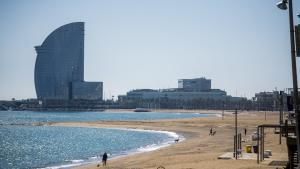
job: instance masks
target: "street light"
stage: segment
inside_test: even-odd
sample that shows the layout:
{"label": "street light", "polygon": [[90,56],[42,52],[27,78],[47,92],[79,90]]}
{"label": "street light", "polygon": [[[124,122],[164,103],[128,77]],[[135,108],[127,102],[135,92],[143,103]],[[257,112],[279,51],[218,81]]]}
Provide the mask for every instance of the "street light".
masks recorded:
{"label": "street light", "polygon": [[288,8],[287,3],[288,3],[287,0],[283,0],[281,1],[276,4],[278,8],[282,10],[286,10]]}
{"label": "street light", "polygon": [[[276,5],[279,9],[284,10],[289,9],[289,19],[290,35],[291,55],[292,70],[293,86],[293,91],[294,105],[296,117],[296,128],[297,142],[298,162],[300,162],[300,135],[299,131],[300,114],[298,104],[298,89],[297,76],[296,57],[295,37],[295,30],[293,16],[293,9],[292,0],[283,0],[276,4]],[[288,3],[288,7],[287,5]]]}

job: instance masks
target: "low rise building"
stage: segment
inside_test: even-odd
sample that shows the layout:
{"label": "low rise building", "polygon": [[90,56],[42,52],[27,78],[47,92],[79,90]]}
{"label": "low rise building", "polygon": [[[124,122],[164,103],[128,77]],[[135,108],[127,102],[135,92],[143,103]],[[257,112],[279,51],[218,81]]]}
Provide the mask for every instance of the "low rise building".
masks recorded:
{"label": "low rise building", "polygon": [[162,104],[167,108],[174,107],[172,104],[175,104],[176,109],[181,101],[180,106],[191,107],[195,107],[195,104],[200,102],[204,104],[209,104],[217,102],[223,103],[236,102],[247,100],[246,98],[238,97],[234,97],[227,95],[226,91],[218,89],[211,89],[211,80],[204,78],[198,78],[194,79],[178,79],[178,88],[158,89],[160,90],[150,89],[137,89],[129,91],[126,95],[120,95],[117,100],[121,103],[127,104],[131,103],[130,104],[138,106],[146,106],[151,107],[159,105],[160,108]]}
{"label": "low rise building", "polygon": [[[282,105],[283,103],[284,109],[287,109],[287,98],[288,94],[282,91],[281,92],[277,91],[273,91],[269,92],[263,91],[265,92],[260,92],[255,94],[254,100],[256,104],[257,110],[278,110],[281,103]],[[282,96],[282,100],[281,98]]]}

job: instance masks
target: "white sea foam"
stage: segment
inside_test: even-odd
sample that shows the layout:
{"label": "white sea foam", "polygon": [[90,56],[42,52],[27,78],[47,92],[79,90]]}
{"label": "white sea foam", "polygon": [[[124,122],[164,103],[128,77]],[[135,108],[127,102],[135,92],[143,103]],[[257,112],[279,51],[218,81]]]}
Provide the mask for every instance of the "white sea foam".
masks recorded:
{"label": "white sea foam", "polygon": [[69,160],[73,163],[79,163],[85,161],[83,160]]}
{"label": "white sea foam", "polygon": [[136,150],[139,152],[144,152],[156,150],[164,146],[160,145],[162,146],[158,146],[157,144],[151,144],[153,145],[148,145],[144,147],[141,147]]}
{"label": "white sea foam", "polygon": [[[96,156],[95,159],[83,160],[71,160],[69,161],[73,163],[69,164],[65,164],[54,166],[47,167],[43,168],[39,168],[42,169],[71,169],[78,166],[89,164],[96,162],[94,161],[99,161],[99,160]],[[94,158],[93,156],[92,158]]]}
{"label": "white sea foam", "polygon": [[77,163],[75,164],[66,164],[57,166],[53,166],[44,168],[41,169],[62,169],[65,168],[63,169],[71,168],[85,164],[83,163]]}
{"label": "white sea foam", "polygon": [[141,129],[125,128],[109,128],[112,129],[124,130],[131,131],[145,132],[156,133],[162,133],[168,135],[169,137],[178,138],[182,137],[183,136],[179,136],[177,133],[168,131],[157,130]]}
{"label": "white sea foam", "polygon": [[91,157],[89,158],[90,160],[97,159],[99,158],[96,156],[95,157]]}
{"label": "white sea foam", "polygon": [[216,117],[222,117],[222,114],[215,114]]}
{"label": "white sea foam", "polygon": [[162,148],[166,147],[174,143],[175,143],[175,139],[178,139],[179,141],[180,142],[186,139],[182,136],[177,134],[178,133],[168,131],[156,130],[137,129],[128,128],[111,128],[113,129],[126,130],[142,132],[160,133],[162,133],[168,135],[170,138],[159,144],[154,144],[143,146],[133,150],[130,150],[126,152],[122,153],[122,155],[119,155],[112,158],[117,158],[129,155],[146,152],[153,151]]}

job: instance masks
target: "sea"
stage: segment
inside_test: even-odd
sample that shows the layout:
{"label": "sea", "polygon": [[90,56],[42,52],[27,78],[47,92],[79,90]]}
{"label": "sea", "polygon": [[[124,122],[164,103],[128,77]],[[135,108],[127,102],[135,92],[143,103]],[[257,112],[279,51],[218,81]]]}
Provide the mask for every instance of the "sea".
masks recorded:
{"label": "sea", "polygon": [[116,158],[127,155],[137,153],[155,150],[159,148],[167,146],[174,143],[174,139],[179,138],[184,139],[183,137],[173,132],[165,131],[143,130],[132,129],[112,128],[72,127],[53,126],[35,125],[39,123],[50,122],[76,122],[99,121],[117,121],[124,120],[128,121],[189,118],[207,117],[209,114],[184,113],[134,112],[44,112],[22,111],[0,111],[0,169],[21,169],[44,168],[52,169],[65,168],[71,168],[84,164],[100,162],[103,153],[107,152],[109,159]]}

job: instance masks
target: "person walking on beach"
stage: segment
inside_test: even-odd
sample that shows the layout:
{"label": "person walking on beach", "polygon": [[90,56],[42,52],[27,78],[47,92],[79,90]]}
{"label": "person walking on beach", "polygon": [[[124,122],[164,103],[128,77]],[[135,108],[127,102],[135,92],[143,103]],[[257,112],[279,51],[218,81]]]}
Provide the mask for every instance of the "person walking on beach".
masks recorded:
{"label": "person walking on beach", "polygon": [[106,166],[107,158],[107,154],[106,151],[103,155],[102,160],[103,166]]}
{"label": "person walking on beach", "polygon": [[247,130],[248,129],[244,128],[244,133],[246,137],[247,131]]}

